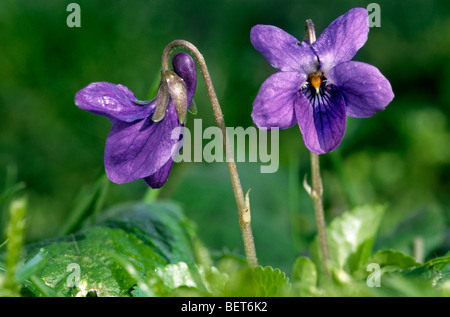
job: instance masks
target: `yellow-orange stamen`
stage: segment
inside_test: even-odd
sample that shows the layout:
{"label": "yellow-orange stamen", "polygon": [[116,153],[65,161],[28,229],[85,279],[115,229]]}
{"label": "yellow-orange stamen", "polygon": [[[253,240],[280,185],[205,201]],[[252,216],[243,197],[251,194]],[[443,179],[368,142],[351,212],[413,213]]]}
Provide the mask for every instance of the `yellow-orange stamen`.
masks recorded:
{"label": "yellow-orange stamen", "polygon": [[322,81],[322,74],[318,72],[319,73],[314,73],[309,75],[309,79],[312,86],[316,89],[316,93],[319,94],[319,89],[321,85]]}

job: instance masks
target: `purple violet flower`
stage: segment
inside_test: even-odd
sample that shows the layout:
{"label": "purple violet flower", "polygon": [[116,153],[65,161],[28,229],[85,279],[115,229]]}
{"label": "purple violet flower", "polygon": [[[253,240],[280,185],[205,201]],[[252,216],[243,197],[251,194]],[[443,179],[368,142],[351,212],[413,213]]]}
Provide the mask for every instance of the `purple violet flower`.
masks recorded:
{"label": "purple violet flower", "polygon": [[312,153],[321,154],[332,151],[337,148],[344,136],[347,116],[362,118],[369,117],[384,109],[392,100],[394,96],[390,83],[376,67],[362,62],[350,61],[366,42],[369,30],[367,9],[354,8],[332,22],[311,46],[309,42],[301,42],[286,32],[274,26],[266,25],[255,25],[251,31],[251,43],[267,60],[272,66],[281,70],[268,78],[262,85],[253,104],[252,119],[258,127],[287,129],[298,123],[306,146]]}
{"label": "purple violet flower", "polygon": [[180,149],[181,139],[172,139],[172,132],[175,128],[184,126],[184,119],[186,112],[192,101],[196,86],[196,70],[194,61],[190,55],[183,52],[173,55],[172,63],[175,72],[169,71],[162,75],[162,80],[156,97],[150,101],[139,101],[136,97],[127,87],[106,82],[93,82],[76,94],[75,103],[80,108],[96,114],[105,116],[111,121],[113,125],[106,141],[104,161],[106,173],[110,180],[119,184],[127,183],[142,178],[151,188],[161,188],[167,180],[173,165],[173,159]]}

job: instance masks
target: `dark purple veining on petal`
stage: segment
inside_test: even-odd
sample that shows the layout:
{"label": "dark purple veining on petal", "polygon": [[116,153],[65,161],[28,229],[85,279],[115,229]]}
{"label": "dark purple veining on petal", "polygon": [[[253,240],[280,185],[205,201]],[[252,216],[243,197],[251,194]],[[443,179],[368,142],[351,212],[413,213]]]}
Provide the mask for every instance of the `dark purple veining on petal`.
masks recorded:
{"label": "dark purple veining on petal", "polygon": [[308,100],[313,110],[313,116],[314,126],[316,130],[320,147],[325,153],[334,150],[341,142],[345,131],[346,117],[345,103],[341,94],[334,85],[328,85],[323,81],[318,95],[315,89],[310,85],[302,90],[302,92]]}

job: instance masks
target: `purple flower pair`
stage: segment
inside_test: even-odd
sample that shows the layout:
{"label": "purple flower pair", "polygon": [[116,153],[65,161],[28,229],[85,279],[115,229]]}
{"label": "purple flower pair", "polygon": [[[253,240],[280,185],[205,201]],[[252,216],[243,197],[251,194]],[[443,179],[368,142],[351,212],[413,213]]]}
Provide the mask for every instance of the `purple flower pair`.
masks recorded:
{"label": "purple flower pair", "polygon": [[390,83],[375,66],[351,60],[367,40],[369,30],[367,9],[355,8],[333,21],[314,43],[302,42],[279,28],[267,25],[255,25],[251,31],[251,43],[267,60],[272,66],[281,70],[268,78],[262,85],[253,104],[252,119],[258,127],[287,129],[298,123],[306,146],[312,153],[321,154],[332,151],[338,147],[343,138],[346,125],[346,116],[363,118],[369,117],[384,109],[390,103],[394,96]]}
{"label": "purple flower pair", "polygon": [[[332,151],[337,148],[344,136],[347,116],[364,118],[369,117],[384,109],[394,97],[390,83],[376,67],[360,62],[350,61],[366,41],[369,32],[367,10],[356,7],[331,23],[315,42],[302,42],[275,26],[257,25],[251,29],[251,41],[255,48],[275,67],[281,70],[268,78],[262,85],[253,104],[252,118],[258,127],[287,129],[298,123],[306,146],[313,153],[320,154]],[[158,188],[164,185],[168,178],[173,165],[173,158],[181,148],[182,140],[171,137],[174,129],[184,126],[185,113],[191,104],[196,86],[196,70],[194,60],[187,53],[176,53],[172,60],[174,71],[162,71],[162,79],[156,98],[148,102],[140,101],[127,87],[106,82],[93,83],[76,93],[75,104],[84,110],[107,117],[113,125],[106,141],[105,154],[105,168],[108,178],[115,183],[126,183],[142,178],[151,188]]]}
{"label": "purple flower pair", "polygon": [[[185,114],[192,101],[196,86],[196,70],[195,63],[190,55],[181,52],[174,55],[172,61],[174,71],[167,74],[162,74],[162,81],[156,98],[147,102],[139,101],[136,97],[127,87],[106,82],[96,82],[90,84],[76,94],[75,103],[78,107],[93,113],[105,116],[111,121],[113,125],[106,141],[104,161],[106,173],[110,180],[119,184],[127,183],[142,178],[151,188],[160,188],[167,180],[173,165],[173,159],[180,149],[180,139],[172,138],[172,131],[179,127],[184,126],[184,116],[180,116],[180,112]],[[179,98],[184,99],[180,105],[175,104]],[[175,79],[176,85],[173,89],[171,85]],[[186,108],[180,110],[180,106]]]}

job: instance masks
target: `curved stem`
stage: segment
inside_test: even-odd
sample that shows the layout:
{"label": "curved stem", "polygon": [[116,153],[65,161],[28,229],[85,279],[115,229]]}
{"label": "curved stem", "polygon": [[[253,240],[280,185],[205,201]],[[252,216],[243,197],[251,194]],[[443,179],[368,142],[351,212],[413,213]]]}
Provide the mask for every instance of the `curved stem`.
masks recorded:
{"label": "curved stem", "polygon": [[223,115],[206,63],[203,56],[193,44],[184,40],[175,40],[167,45],[163,52],[162,59],[162,67],[164,71],[169,69],[169,64],[170,54],[173,49],[177,47],[182,47],[190,51],[196,60],[202,74],[213,111],[217,125],[222,133],[227,165],[238,210],[239,218],[239,222],[242,234],[247,261],[250,267],[254,267],[258,265],[252,231],[250,223],[250,210],[248,200],[244,196],[238,172],[234,159],[233,149],[231,149],[229,142]]}

